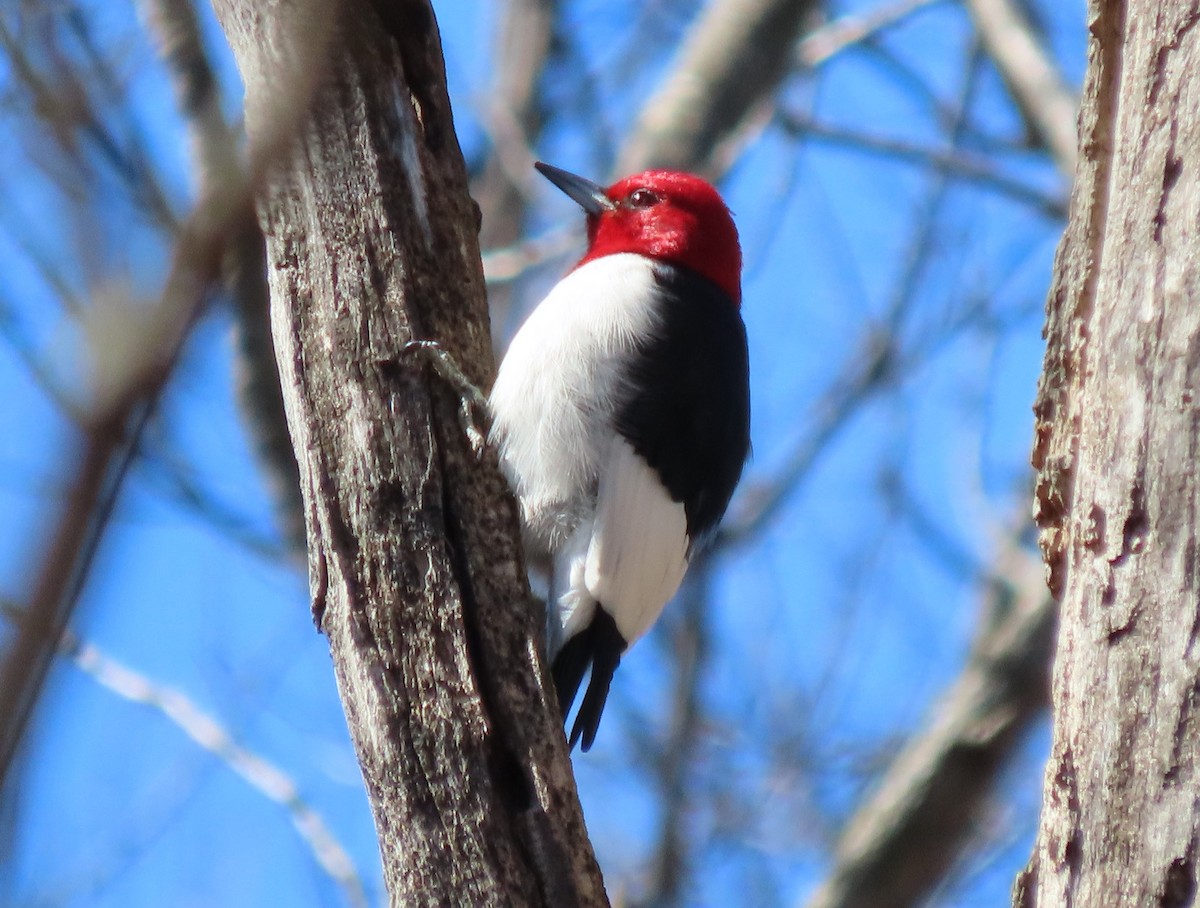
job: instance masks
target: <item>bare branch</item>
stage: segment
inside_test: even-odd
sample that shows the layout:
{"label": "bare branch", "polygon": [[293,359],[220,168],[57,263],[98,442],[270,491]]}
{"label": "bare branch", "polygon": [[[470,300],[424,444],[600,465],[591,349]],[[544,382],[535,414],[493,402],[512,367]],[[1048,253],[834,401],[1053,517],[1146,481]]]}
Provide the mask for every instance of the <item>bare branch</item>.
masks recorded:
{"label": "bare branch", "polygon": [[65,506],[32,581],[29,602],[16,620],[17,634],[0,667],[0,788],[3,786],[45,678],[56,641],[60,639],[82,589],[143,430],[174,365],[191,326],[218,275],[228,238],[239,233],[252,215],[252,194],[266,167],[289,137],[295,110],[301,109],[312,86],[311,77],[292,80],[251,150],[249,178],[230,174],[220,187],[201,200],[180,229],[172,264],[158,305],[142,319],[143,338],[136,346],[139,357],[121,364],[89,420]]}
{"label": "bare branch", "polygon": [[895,2],[879,6],[864,13],[847,15],[816,29],[802,39],[797,47],[797,58],[799,63],[810,68],[815,68],[843,51],[872,37],[901,22],[911,15],[945,0],[895,0]]}
{"label": "bare branch", "polygon": [[[231,236],[225,256],[225,281],[234,309],[238,335],[237,384],[243,414],[271,483],[284,534],[294,551],[303,552],[304,540],[303,510],[298,469],[289,436],[270,325],[264,240],[256,221],[247,220],[236,235]],[[192,0],[141,0],[148,9],[147,20],[158,36],[161,54],[173,73],[178,103],[191,137],[199,199],[220,191],[224,181],[237,174],[240,166],[235,132],[226,121],[221,108],[216,77],[206,54]]]}
{"label": "bare branch", "polygon": [[199,26],[191,0],[141,0],[147,11],[146,20],[157,37],[161,55],[173,75],[180,111],[187,125],[193,146],[194,172],[197,179],[200,198],[210,193],[229,175],[238,172],[238,159],[235,135],[226,122],[221,109],[216,79],[203,47]]}
{"label": "bare branch", "polygon": [[[500,30],[495,90],[489,99],[485,118],[492,138],[491,153],[471,192],[480,206],[480,244],[486,247],[513,247],[521,240],[534,171],[532,147],[541,131],[542,119],[540,82],[550,51],[554,23],[558,12],[558,0],[509,0]],[[485,261],[490,290],[493,330],[503,330],[513,301],[511,288],[505,285],[530,266],[522,263],[516,270],[507,269],[508,281],[497,280],[495,266]]]}
{"label": "bare branch", "polygon": [[700,685],[708,662],[710,645],[709,608],[709,562],[704,562],[689,576],[683,596],[676,606],[681,612],[672,623],[671,651],[673,656],[670,700],[672,707],[666,739],[663,743],[655,769],[663,803],[649,891],[644,902],[648,905],[678,904],[691,871],[691,844],[688,840],[689,776],[702,726],[703,710],[700,700]]}
{"label": "bare branch", "polygon": [[897,364],[893,338],[880,332],[869,331],[854,355],[847,359],[845,377],[834,384],[814,408],[806,423],[807,429],[801,440],[797,442],[782,468],[768,480],[741,488],[709,551],[715,553],[727,546],[747,542],[777,514],[789,492],[806,473],[862,402],[888,385],[894,375]]}
{"label": "bare branch", "polygon": [[157,711],[198,745],[211,753],[259,792],[285,810],[294,829],[307,846],[315,861],[341,889],[349,906],[364,908],[368,905],[362,880],[352,860],[315,808],[304,799],[292,777],[270,761],[239,744],[231,733],[220,721],[203,711],[184,693],[151,680],[108,656],[94,645],[80,640],[68,632],[62,639],[60,652],[99,684],[125,700],[145,705]]}
{"label": "bare branch", "polygon": [[748,123],[765,119],[763,104],[770,98],[791,69],[796,39],[820,8],[817,0],[721,0],[708,6],[687,37],[676,64],[656,94],[647,102],[618,159],[617,172],[626,173],[656,167],[690,170],[713,174],[723,171],[734,152],[721,147],[732,139]]}
{"label": "bare branch", "polygon": [[133,451],[130,445],[121,446],[126,422],[136,421],[138,432],[144,425],[146,416],[139,396],[119,401],[112,418],[96,425],[91,431],[60,523],[43,557],[40,575],[34,583],[29,605],[14,620],[16,635],[0,666],[0,789],[4,784],[48,670],[51,654],[69,618],[126,471]]}
{"label": "bare branch", "polygon": [[[77,138],[81,136],[96,150],[155,222],[173,229],[178,226],[178,220],[165,191],[157,179],[153,168],[146,166],[146,153],[140,146],[124,147],[98,113],[91,92],[92,84],[109,85],[113,80],[106,63],[99,55],[89,54],[93,71],[83,75],[67,67],[57,72],[53,83],[35,66],[21,40],[0,15],[0,46],[16,80],[30,93],[29,110],[42,121],[61,149],[81,173],[88,173],[91,168],[80,151]],[[76,36],[86,43],[90,40],[81,16],[71,15],[66,20]]]}
{"label": "bare branch", "polygon": [[1051,153],[1064,177],[1073,180],[1077,159],[1076,121],[1079,101],[1065,84],[1060,74],[1032,33],[1029,25],[1013,0],[965,0],[984,44],[1032,131]]}
{"label": "bare branch", "polygon": [[856,908],[866,905],[908,906],[918,904],[952,866],[1000,768],[1033,720],[1042,715],[1049,700],[1049,657],[1052,652],[1056,611],[1044,585],[1040,560],[1034,555],[1013,545],[997,560],[984,617],[966,668],[938,706],[928,727],[908,742],[871,795],[848,822],[836,850],[834,867],[826,881],[806,903],[807,908]]}
{"label": "bare branch", "polygon": [[776,115],[776,122],[787,131],[797,135],[823,141],[923,168],[936,167],[961,180],[996,192],[1021,202],[1047,218],[1060,222],[1066,217],[1067,203],[1064,197],[1048,194],[1008,176],[988,161],[960,151],[927,147],[900,140],[854,132],[822,123],[800,114],[781,111]]}
{"label": "bare branch", "polygon": [[533,155],[530,149],[541,130],[540,80],[549,54],[553,27],[558,7],[558,0],[509,0],[501,27],[499,42],[495,89],[488,101],[486,117],[492,141],[492,152],[472,192],[482,211],[481,244],[485,247],[511,245],[521,237],[526,201],[531,193]]}
{"label": "bare branch", "polygon": [[565,254],[578,246],[578,231],[576,227],[555,229],[547,234],[518,242],[506,247],[485,250],[482,255],[486,279],[490,286],[513,282],[533,268]]}

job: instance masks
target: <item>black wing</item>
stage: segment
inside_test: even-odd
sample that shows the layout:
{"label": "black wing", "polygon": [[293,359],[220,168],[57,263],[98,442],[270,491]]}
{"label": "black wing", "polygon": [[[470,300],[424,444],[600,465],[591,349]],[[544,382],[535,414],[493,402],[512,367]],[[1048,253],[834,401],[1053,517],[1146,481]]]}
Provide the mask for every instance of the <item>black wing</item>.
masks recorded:
{"label": "black wing", "polygon": [[689,535],[693,543],[713,530],[724,514],[739,479],[750,449],[748,352],[745,329],[736,305],[715,284],[687,269],[658,264],[654,273],[661,289],[661,326],[655,337],[638,351],[629,371],[635,390],[616,415],[616,428],[659,475],[672,498],[684,504]]}

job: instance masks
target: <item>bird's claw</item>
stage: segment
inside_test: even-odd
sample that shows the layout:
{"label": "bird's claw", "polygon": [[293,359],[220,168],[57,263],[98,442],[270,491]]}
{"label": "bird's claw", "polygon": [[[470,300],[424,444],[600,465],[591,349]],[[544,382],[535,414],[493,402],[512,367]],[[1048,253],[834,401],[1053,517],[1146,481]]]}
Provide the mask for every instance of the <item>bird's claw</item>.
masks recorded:
{"label": "bird's claw", "polygon": [[[488,422],[488,415],[486,401],[480,394],[478,398],[469,398],[460,396],[459,407],[459,418],[460,426],[466,435],[476,459],[482,459],[487,445],[487,432],[485,428]],[[479,390],[472,386],[477,395]]]}
{"label": "bird's claw", "polygon": [[438,376],[455,391],[459,399],[459,422],[476,458],[481,460],[486,449],[490,413],[486,398],[477,386],[473,384],[453,358],[438,342],[429,340],[411,340],[402,347],[400,353],[402,357],[417,359],[420,363],[430,366]]}

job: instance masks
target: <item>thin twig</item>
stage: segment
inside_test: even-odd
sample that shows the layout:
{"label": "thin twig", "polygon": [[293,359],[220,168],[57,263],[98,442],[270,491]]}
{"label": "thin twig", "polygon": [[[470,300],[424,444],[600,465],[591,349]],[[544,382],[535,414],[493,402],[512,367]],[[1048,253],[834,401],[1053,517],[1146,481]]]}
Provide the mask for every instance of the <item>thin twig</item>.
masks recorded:
{"label": "thin twig", "polygon": [[[157,394],[144,396],[132,389],[89,431],[59,526],[46,550],[28,605],[15,620],[16,636],[0,667],[0,789],[3,788],[45,678],[56,641],[60,639],[83,586],[127,472],[133,452]],[[157,375],[147,375],[148,383],[159,389],[164,376],[160,369]]]}
{"label": "thin twig", "polygon": [[304,799],[292,777],[268,760],[239,744],[223,724],[202,710],[185,694],[168,686],[157,683],[106,655],[94,645],[83,641],[68,633],[63,639],[60,651],[96,682],[124,699],[155,709],[197,744],[207,750],[259,792],[286,810],[292,825],[322,869],[339,885],[348,904],[357,908],[364,908],[368,905],[362,880],[352,860],[318,812]]}
{"label": "thin twig", "polygon": [[[273,763],[237,743],[233,735],[220,721],[204,711],[183,692],[153,680],[113,658],[68,630],[62,634],[57,653],[67,659],[96,682],[121,698],[156,710],[194,742],[211,753],[254,788],[287,811],[293,827],[308,847],[317,863],[342,889],[348,903],[355,908],[364,908],[368,904],[362,879],[349,855],[314,807],[304,799],[292,777]],[[21,621],[22,611],[11,603],[0,601],[0,612],[11,621]]]}
{"label": "thin twig", "polygon": [[959,179],[1010,197],[1027,205],[1046,218],[1056,221],[1066,220],[1067,200],[1059,194],[1049,194],[1007,176],[988,161],[961,152],[924,146],[900,140],[860,133],[823,123],[801,114],[778,111],[775,122],[784,130],[795,135],[815,139],[921,167],[936,167]]}
{"label": "thin twig", "polygon": [[[859,406],[892,381],[896,374],[898,361],[893,339],[871,330],[864,337],[855,354],[847,359],[845,377],[833,384],[805,422],[807,430],[794,446],[784,465],[767,480],[743,486],[708,551],[714,555],[729,546],[743,544],[756,538],[760,530],[776,516],[799,481],[809,470],[841,429],[858,410]],[[707,552],[700,557],[712,557]]]}
{"label": "thin twig", "polygon": [[898,0],[892,3],[879,6],[864,13],[846,15],[814,30],[800,41],[797,47],[797,61],[803,66],[814,68],[826,62],[838,54],[900,23],[915,13],[946,0]]}
{"label": "thin twig", "polygon": [[[76,127],[90,142],[157,223],[173,228],[178,225],[178,219],[161,185],[154,179],[152,169],[142,166],[146,157],[140,149],[125,150],[97,113],[87,90],[88,82],[69,69],[57,74],[69,88],[70,108],[64,105],[63,90],[55,91],[33,64],[20,40],[0,16],[0,46],[16,80],[30,91],[33,99],[29,109],[43,120],[52,133],[59,138],[59,145],[73,157],[81,170],[86,172],[88,167],[70,135],[64,132],[64,127]],[[103,83],[108,76],[101,72],[97,81]]]}

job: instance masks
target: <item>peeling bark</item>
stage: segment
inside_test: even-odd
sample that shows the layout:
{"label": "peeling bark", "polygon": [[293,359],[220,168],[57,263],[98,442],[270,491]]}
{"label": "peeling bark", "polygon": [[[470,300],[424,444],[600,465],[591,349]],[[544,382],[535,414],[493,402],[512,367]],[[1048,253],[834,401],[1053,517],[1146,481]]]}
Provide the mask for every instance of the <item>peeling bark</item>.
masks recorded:
{"label": "peeling bark", "polygon": [[274,338],[305,501],[314,618],[329,638],[338,683],[376,822],[391,904],[599,906],[607,903],[580,811],[557,711],[543,684],[538,613],[524,579],[514,505],[491,454],[477,464],[457,420],[454,393],[399,352],[410,338],[437,339],[475,382],[486,385],[494,374],[477,238],[478,212],[467,194],[465,169],[452,125],[436,21],[424,1],[218,0],[215,5],[246,82],[247,128],[252,143],[294,107],[296,140],[272,169],[258,203],[267,244]]}
{"label": "peeling bark", "polygon": [[1134,0],[1091,3],[1089,66],[1081,115],[1081,156],[1068,230],[1059,251],[1048,305],[1046,362],[1038,397],[1034,462],[1039,470],[1037,511],[1052,589],[1061,596],[1061,626],[1053,684],[1055,732],[1045,779],[1045,801],[1035,853],[1017,885],[1015,904],[1031,906],[1178,906],[1195,904],[1200,811],[1200,650],[1200,579],[1196,569],[1200,436],[1200,257],[1196,256],[1200,179],[1200,3]]}

